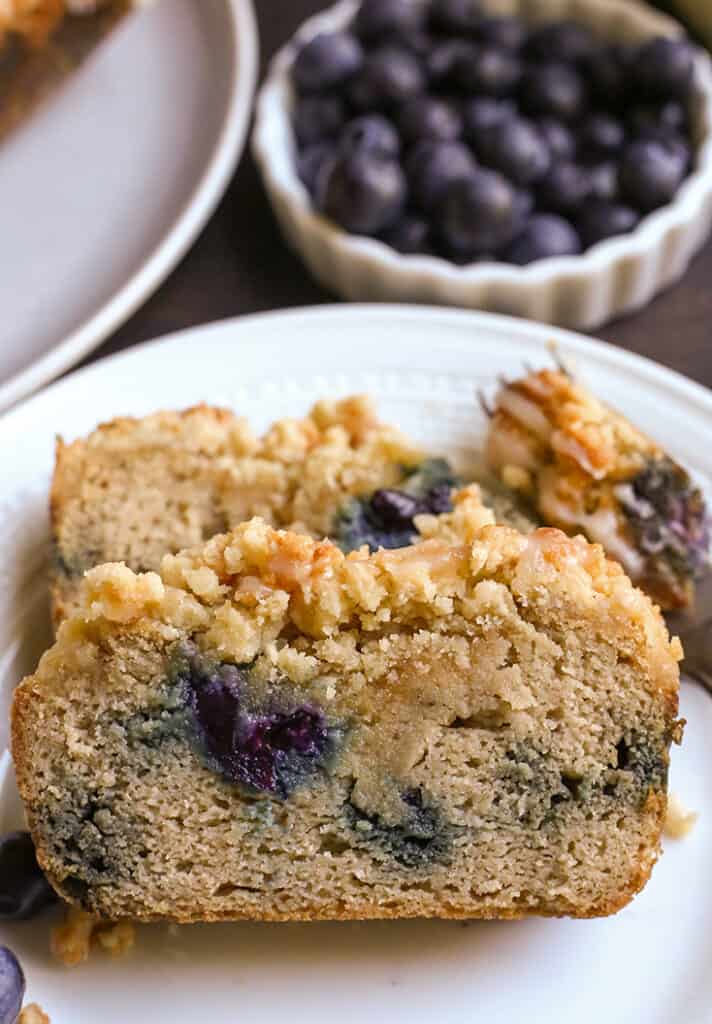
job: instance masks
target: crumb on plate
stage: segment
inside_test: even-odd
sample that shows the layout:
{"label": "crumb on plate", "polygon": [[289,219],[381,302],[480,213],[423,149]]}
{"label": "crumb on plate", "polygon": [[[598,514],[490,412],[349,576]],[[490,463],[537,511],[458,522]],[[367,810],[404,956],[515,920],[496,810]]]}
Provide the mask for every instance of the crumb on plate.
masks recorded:
{"label": "crumb on plate", "polygon": [[114,957],[124,956],[132,947],[135,940],[134,926],[129,922],[102,922],[79,908],[69,907],[63,922],[52,930],[51,941],[51,949],[54,956],[66,966],[71,967],[76,966],[88,959],[92,941]]}
{"label": "crumb on plate", "polygon": [[664,827],[665,835],[674,839],[681,839],[686,837],[692,830],[698,818],[698,812],[688,810],[675,794],[669,793],[667,809]]}
{"label": "crumb on plate", "polygon": [[31,1003],[23,1008],[18,1019],[17,1024],[50,1024],[50,1017],[43,1011],[39,1005],[35,1003]]}

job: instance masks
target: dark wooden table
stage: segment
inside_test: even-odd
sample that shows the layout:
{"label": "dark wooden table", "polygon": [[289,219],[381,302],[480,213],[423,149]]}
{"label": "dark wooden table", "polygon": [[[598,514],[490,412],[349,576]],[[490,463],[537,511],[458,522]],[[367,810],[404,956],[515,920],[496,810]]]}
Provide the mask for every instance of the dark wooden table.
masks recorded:
{"label": "dark wooden table", "polygon": [[[265,310],[335,301],[335,297],[318,285],[283,243],[251,157],[246,150],[225,198],[189,254],[156,294],[91,357],[91,361],[171,331],[225,317]],[[643,311],[604,326],[597,334],[609,341],[652,358],[712,387],[712,239],[696,258],[682,281],[658,298]],[[255,0],[258,13],[263,68],[274,51],[285,41],[304,18],[325,4],[327,0]]]}

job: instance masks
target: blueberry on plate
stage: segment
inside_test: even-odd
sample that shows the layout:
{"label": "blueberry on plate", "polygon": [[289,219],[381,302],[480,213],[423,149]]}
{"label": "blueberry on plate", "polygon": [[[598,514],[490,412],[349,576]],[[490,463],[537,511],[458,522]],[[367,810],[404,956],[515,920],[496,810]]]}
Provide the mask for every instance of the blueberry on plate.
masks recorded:
{"label": "blueberry on plate", "polygon": [[387,158],[397,158],[400,152],[400,140],[398,132],[392,122],[385,116],[378,114],[365,114],[349,121],[343,130],[340,140],[340,148],[343,152],[362,151],[368,151]]}
{"label": "blueberry on plate", "polygon": [[516,115],[516,108],[512,100],[503,100],[490,97],[476,97],[467,102],[463,110],[465,135],[474,146],[480,138],[492,128],[500,129],[504,122],[513,119]]}
{"label": "blueberry on plate", "polygon": [[357,109],[367,112],[395,106],[424,91],[426,82],[424,70],[419,60],[407,50],[401,47],[391,45],[377,48],[368,53],[361,69],[351,81],[348,88],[348,98]]}
{"label": "blueberry on plate", "polygon": [[631,232],[638,223],[639,217],[636,211],[630,207],[619,203],[613,203],[602,200],[590,200],[584,206],[577,217],[576,226],[583,242],[587,248],[607,238]]}
{"label": "blueberry on plate", "polygon": [[468,147],[459,142],[440,142],[433,140],[425,140],[411,149],[406,164],[406,171],[412,197],[419,207],[427,213],[433,211],[449,187],[453,182],[471,178],[476,170],[476,162]]}
{"label": "blueberry on plate", "polygon": [[612,115],[598,110],[585,116],[579,127],[579,146],[584,159],[591,161],[615,155],[622,147],[625,141],[625,129],[622,122]]}
{"label": "blueberry on plate", "polygon": [[362,48],[358,40],[347,32],[319,33],[304,44],[298,52],[293,65],[292,73],[295,84],[300,91],[307,92],[331,89],[339,87],[355,74],[362,65],[364,57]]}
{"label": "blueberry on plate", "polygon": [[482,18],[477,27],[477,39],[487,44],[513,51],[519,51],[526,41],[528,33],[526,25],[519,17],[494,16]]}
{"label": "blueberry on plate", "polygon": [[390,227],[399,217],[405,204],[407,189],[406,182],[399,163],[370,152],[357,151],[342,154],[333,161],[320,184],[319,194],[317,198],[320,210],[346,230],[355,234],[376,235]]}
{"label": "blueberry on plate", "polygon": [[552,63],[544,65],[534,65],[524,74],[521,85],[520,95],[523,108],[532,115],[543,115],[556,117],[565,120],[571,120],[580,116],[583,112],[586,102],[586,88],[581,74],[572,66],[560,63]]}
{"label": "blueberry on plate", "polygon": [[430,236],[430,228],[427,221],[415,214],[406,213],[389,229],[380,237],[388,245],[402,254],[428,254],[432,252]]}
{"label": "blueberry on plate", "polygon": [[555,163],[539,184],[537,192],[539,207],[545,211],[567,214],[573,214],[580,209],[591,193],[591,182],[589,170],[574,162]]}
{"label": "blueberry on plate", "polygon": [[522,231],[507,249],[505,257],[508,261],[520,265],[524,265],[540,259],[573,255],[578,255],[582,250],[581,241],[578,234],[570,222],[558,216],[550,214],[535,214],[529,220]]}
{"label": "blueberry on plate", "polygon": [[527,47],[527,55],[533,59],[547,62],[552,61],[574,62],[587,60],[597,50],[598,44],[590,31],[579,23],[571,20],[560,20],[548,22],[531,32]]}
{"label": "blueberry on plate", "polygon": [[5,1024],[14,1024],[21,1012],[25,991],[25,980],[23,971],[15,955],[6,946],[0,946],[0,1023]]}
{"label": "blueberry on plate", "polygon": [[455,79],[462,89],[468,92],[494,96],[508,96],[514,93],[522,76],[522,65],[517,55],[509,50],[489,45],[473,47],[471,52],[460,54],[456,59],[454,71]]}
{"label": "blueberry on plate", "polygon": [[420,30],[424,26],[425,16],[423,5],[419,0],[362,0],[352,26],[361,38],[369,40],[379,40],[388,35],[408,34],[415,30]]}
{"label": "blueberry on plate", "polygon": [[678,189],[685,175],[685,164],[681,158],[681,154],[674,148],[656,140],[636,140],[626,147],[620,166],[620,185],[623,196],[630,204],[644,212],[650,211],[671,201]]}
{"label": "blueberry on plate", "polygon": [[433,27],[441,31],[459,34],[471,34],[476,32],[482,20],[482,15],[478,0],[432,0],[430,8],[430,17]]}
{"label": "blueberry on plate", "polygon": [[640,49],[634,65],[635,83],[641,95],[647,98],[653,98],[686,100],[690,95],[694,73],[694,50],[691,44],[685,40],[657,37],[644,44]]}
{"label": "blueberry on plate", "polygon": [[333,158],[335,151],[334,145],[329,141],[320,141],[306,147],[299,151],[297,155],[297,174],[311,196],[315,196],[318,191],[318,183],[322,170],[329,160]]}
{"label": "blueberry on plate", "polygon": [[0,839],[0,920],[27,920],[58,900],[55,893],[38,864],[33,843],[29,832],[19,831],[5,834]]}
{"label": "blueberry on plate", "polygon": [[408,143],[413,143],[423,139],[431,139],[443,141],[452,141],[462,134],[463,125],[462,118],[454,104],[444,99],[425,95],[415,97],[402,105],[398,113],[397,122],[403,139]]}
{"label": "blueberry on plate", "polygon": [[513,117],[501,126],[482,133],[479,143],[475,143],[476,153],[483,163],[499,171],[512,181],[519,185],[526,185],[536,182],[544,176],[549,168],[551,160],[549,149],[534,124],[524,118]]}
{"label": "blueberry on plate", "polygon": [[547,146],[553,162],[572,160],[575,156],[577,145],[575,137],[569,126],[557,118],[549,117],[542,117],[535,122],[540,135]]}
{"label": "blueberry on plate", "polygon": [[590,187],[589,195],[595,198],[613,202],[620,199],[619,176],[619,167],[617,161],[609,160],[587,168]]}
{"label": "blueberry on plate", "polygon": [[522,227],[525,215],[520,194],[502,175],[494,171],[478,170],[472,177],[453,183],[447,190],[442,203],[440,227],[443,243],[451,253],[464,257],[497,251],[509,244]]}
{"label": "blueberry on plate", "polygon": [[344,120],[344,106],[342,100],[337,96],[329,96],[315,95],[300,97],[296,102],[293,117],[293,124],[296,137],[300,146],[306,146],[321,140],[331,138],[339,132]]}

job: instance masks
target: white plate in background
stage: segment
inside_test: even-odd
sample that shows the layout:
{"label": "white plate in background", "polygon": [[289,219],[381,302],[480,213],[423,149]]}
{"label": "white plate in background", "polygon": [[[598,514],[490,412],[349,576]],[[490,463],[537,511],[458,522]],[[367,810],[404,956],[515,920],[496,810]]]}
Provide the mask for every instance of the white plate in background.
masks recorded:
{"label": "white plate in background", "polygon": [[[99,953],[73,972],[50,960],[48,919],[0,927],[0,940],[18,953],[28,975],[28,999],[38,1001],[56,1024],[116,1024],[145,1019],[154,1024],[258,1022],[262,1024],[470,1024],[481,1020],[491,1024],[708,1024],[712,1019],[712,888],[709,881],[712,858],[712,700],[693,684],[683,684],[681,713],[689,719],[683,747],[673,751],[672,788],[702,816],[688,840],[665,843],[665,853],[643,893],[615,917],[594,921],[452,922],[427,921],[299,924],[233,924],[139,927],[136,949],[118,963]],[[0,419],[0,451],[3,459],[0,548],[0,749],[4,740],[10,691],[24,671],[30,671],[48,638],[45,573],[48,550],[47,503],[55,431],[73,439],[108,417],[206,401],[231,406],[261,429],[278,416],[303,414],[316,398],[367,390],[377,399],[381,413],[436,451],[462,456],[478,449],[484,425],[475,390],[493,391],[498,374],[519,374],[525,361],[535,366],[551,363],[546,343],[553,340],[584,382],[650,432],[692,469],[708,490],[712,481],[712,446],[702,443],[712,429],[712,393],[638,356],[565,332],[508,318],[415,307],[343,306],[254,316],[191,330],[103,361],[62,380]],[[0,830],[20,824],[20,812],[7,760],[0,764]]]}
{"label": "white plate in background", "polygon": [[0,349],[0,409],[5,408],[70,367],[99,344],[156,289],[188,249],[223,195],[243,148],[256,79],[258,44],[252,0],[164,0],[127,18],[43,106],[0,146],[0,307],[4,321]]}

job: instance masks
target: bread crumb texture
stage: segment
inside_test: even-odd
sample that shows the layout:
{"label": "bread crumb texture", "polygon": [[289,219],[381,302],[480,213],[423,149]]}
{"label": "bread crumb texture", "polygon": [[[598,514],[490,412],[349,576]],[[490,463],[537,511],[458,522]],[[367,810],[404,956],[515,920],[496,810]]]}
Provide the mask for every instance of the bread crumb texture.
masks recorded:
{"label": "bread crumb texture", "polygon": [[15,769],[41,864],[63,897],[103,918],[195,920],[238,919],[300,920],[387,917],[516,917],[528,914],[591,916],[617,911],[643,886],[659,853],[670,741],[677,736],[678,645],[670,641],[660,614],[599,547],[548,528],[525,535],[491,523],[470,491],[422,542],[403,549],[344,553],[332,544],[251,520],[197,548],[164,557],[159,574],[136,574],[122,565],[104,565],[86,573],[78,613],[61,625],[55,645],[15,693],[12,728]]}
{"label": "bread crumb texture", "polygon": [[670,838],[677,839],[683,839],[691,833],[699,817],[698,813],[687,809],[679,797],[673,793],[669,793],[664,827],[665,835]]}

